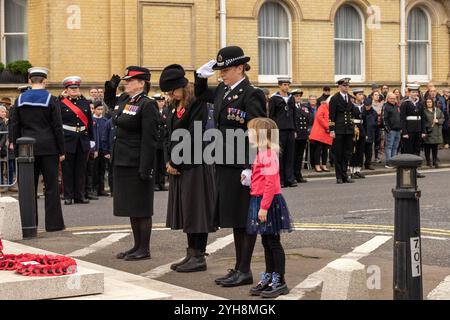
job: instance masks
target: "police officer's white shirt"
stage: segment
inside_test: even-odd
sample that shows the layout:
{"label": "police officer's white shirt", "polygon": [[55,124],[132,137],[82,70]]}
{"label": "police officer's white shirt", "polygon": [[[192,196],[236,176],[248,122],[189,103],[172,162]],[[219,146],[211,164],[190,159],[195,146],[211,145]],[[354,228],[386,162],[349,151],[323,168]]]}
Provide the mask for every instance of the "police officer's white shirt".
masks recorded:
{"label": "police officer's white shirt", "polygon": [[340,93],[344,100],[345,101],[348,103],[348,95],[341,92]]}
{"label": "police officer's white shirt", "polygon": [[230,91],[234,90],[237,86],[243,82],[246,78],[245,77],[243,78],[234,84],[230,87]]}

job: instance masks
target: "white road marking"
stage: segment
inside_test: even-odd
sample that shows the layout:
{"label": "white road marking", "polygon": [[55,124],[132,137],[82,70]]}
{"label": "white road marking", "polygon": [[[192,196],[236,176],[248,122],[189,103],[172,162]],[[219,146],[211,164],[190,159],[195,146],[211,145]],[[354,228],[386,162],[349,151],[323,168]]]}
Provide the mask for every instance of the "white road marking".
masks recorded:
{"label": "white road marking", "polygon": [[370,209],[360,210],[348,211],[349,214],[354,213],[358,213],[373,212],[377,212],[390,211],[394,210],[391,208],[389,209]]}
{"label": "white road marking", "polygon": [[76,257],[83,257],[93,253],[99,250],[109,246],[116,242],[117,242],[126,237],[130,235],[130,233],[118,233],[116,234],[112,234],[105,238],[93,244],[86,248],[81,249],[73,252],[69,254],[69,256]]}
{"label": "white road marking", "polygon": [[[280,296],[277,300],[300,300],[314,287],[320,285],[322,282],[323,276],[321,275],[324,271],[326,267],[325,267],[311,274],[302,282],[292,289],[289,294],[284,296]],[[391,236],[376,236],[367,242],[356,248],[351,252],[347,254],[342,256],[341,259],[344,258],[356,260],[356,261],[368,255],[380,247],[392,238]]]}
{"label": "white road marking", "polygon": [[[208,246],[207,245],[206,253],[213,254],[218,251],[230,245],[234,241],[233,234],[220,238],[215,241]],[[148,278],[153,279],[159,278],[172,271],[169,267],[173,264],[179,262],[185,258],[183,258],[178,260],[171,262],[165,265],[160,266],[140,275]]]}
{"label": "white road marking", "polygon": [[431,291],[427,297],[428,300],[450,300],[450,276],[447,276],[436,288]]}
{"label": "white road marking", "polygon": [[[133,231],[130,229],[126,229],[122,230],[112,230],[94,231],[77,232],[71,233],[74,235],[86,235],[105,234],[124,233],[130,233]],[[153,228],[152,231],[169,231],[172,229],[168,228]]]}

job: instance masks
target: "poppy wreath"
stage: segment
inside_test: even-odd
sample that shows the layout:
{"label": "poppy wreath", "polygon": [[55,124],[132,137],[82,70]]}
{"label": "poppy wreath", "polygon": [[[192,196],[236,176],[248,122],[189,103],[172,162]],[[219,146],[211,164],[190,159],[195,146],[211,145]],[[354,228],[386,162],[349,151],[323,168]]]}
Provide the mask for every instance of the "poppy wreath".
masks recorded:
{"label": "poppy wreath", "polygon": [[38,277],[44,277],[68,275],[73,274],[77,272],[77,264],[75,260],[68,257],[57,255],[45,255],[29,254],[11,255],[3,254],[3,245],[0,238],[0,271],[15,271],[23,276]]}

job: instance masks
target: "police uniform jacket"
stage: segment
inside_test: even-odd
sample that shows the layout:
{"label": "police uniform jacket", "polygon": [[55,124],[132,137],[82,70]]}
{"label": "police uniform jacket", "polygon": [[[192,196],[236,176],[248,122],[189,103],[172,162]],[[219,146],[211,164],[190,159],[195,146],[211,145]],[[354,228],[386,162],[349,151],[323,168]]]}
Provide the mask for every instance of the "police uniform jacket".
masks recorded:
{"label": "police uniform jacket", "polygon": [[157,114],[156,122],[157,120],[157,137],[156,135],[157,143],[157,149],[159,150],[163,150],[168,137],[167,121],[169,114],[167,108],[163,108],[162,113],[159,109],[155,110],[157,111],[156,116]]}
{"label": "police uniform jacket", "polygon": [[155,101],[150,99],[146,94],[142,93],[132,98],[124,93],[118,98],[113,121],[115,133],[112,153],[114,166],[138,168],[139,173],[149,177],[153,175],[154,159],[156,148],[157,106]]}
{"label": "police uniform jacket", "polygon": [[331,98],[329,110],[330,110],[329,116],[330,118],[330,131],[333,131],[337,134],[354,135],[353,110],[353,104],[350,99],[350,95],[348,95],[348,102],[345,101],[339,91]]}
{"label": "police uniform jacket", "polygon": [[[237,156],[238,152],[238,144],[225,139],[226,135],[227,129],[236,130],[240,129],[246,132],[248,123],[252,119],[260,117],[266,117],[266,99],[264,94],[261,90],[256,88],[251,85],[248,79],[245,79],[230,92],[224,100],[223,98],[227,88],[223,83],[216,87],[208,87],[207,79],[199,78],[196,74],[195,85],[195,94],[198,99],[205,102],[214,103],[214,112],[216,127],[221,131],[224,138],[224,158],[223,164],[238,168],[249,168],[248,157],[248,139],[246,139],[246,154],[245,161],[240,161]],[[226,161],[226,156],[227,144],[234,145],[234,158],[231,162]],[[229,112],[244,115],[244,121],[239,121],[228,118]],[[216,164],[221,166],[221,163]]]}
{"label": "police uniform jacket", "polygon": [[73,131],[64,129],[65,150],[69,153],[76,154],[78,144],[81,143],[82,148],[82,152],[88,152],[90,149],[90,141],[95,141],[93,121],[90,106],[90,101],[82,96],[74,99],[70,97],[66,98],[70,101],[79,109],[84,113],[88,120],[88,127],[83,129],[85,125],[70,108],[65,105],[62,101],[64,98],[60,96],[60,105],[63,125],[79,129],[79,131]]}
{"label": "police uniform jacket", "polygon": [[408,98],[401,104],[400,109],[400,115],[402,127],[402,134],[415,133],[426,133],[425,122],[424,109],[423,105],[420,101],[415,104],[412,100]]}
{"label": "police uniform jacket", "polygon": [[23,137],[30,137],[36,139],[36,143],[34,146],[34,155],[38,156],[55,155],[65,155],[64,142],[64,136],[62,127],[61,110],[59,100],[43,88],[38,90],[29,90],[20,95],[12,108],[12,127],[11,131],[12,135],[12,141],[16,147],[16,153],[17,151],[16,139]]}
{"label": "police uniform jacket", "polygon": [[[171,109],[167,121],[169,136],[170,138],[176,130],[184,129],[186,133],[189,132],[191,144],[191,154],[189,162],[176,163],[174,158],[173,160],[171,156],[173,148],[186,138],[184,137],[177,141],[171,141],[171,138],[168,139],[168,150],[167,159],[171,159],[169,161],[171,166],[179,171],[187,170],[197,166],[203,164],[203,152],[201,154],[197,154],[197,160],[195,156],[196,154],[195,144],[201,147],[202,152],[203,150],[203,145],[202,141],[194,141],[195,134],[194,133],[195,125],[200,128],[202,134],[205,127],[208,115],[208,109],[206,103],[199,100],[194,100],[185,110],[184,114],[179,118],[175,109]],[[179,152],[180,157],[182,157],[184,152]]]}
{"label": "police uniform jacket", "polygon": [[295,124],[297,136],[296,139],[299,140],[308,140],[311,129],[314,122],[314,117],[313,112],[309,105],[309,104],[299,104],[295,106]]}
{"label": "police uniform jacket", "polygon": [[278,93],[277,93],[269,99],[269,117],[277,123],[279,130],[296,130],[296,115],[295,100],[293,96],[289,96],[288,102]]}

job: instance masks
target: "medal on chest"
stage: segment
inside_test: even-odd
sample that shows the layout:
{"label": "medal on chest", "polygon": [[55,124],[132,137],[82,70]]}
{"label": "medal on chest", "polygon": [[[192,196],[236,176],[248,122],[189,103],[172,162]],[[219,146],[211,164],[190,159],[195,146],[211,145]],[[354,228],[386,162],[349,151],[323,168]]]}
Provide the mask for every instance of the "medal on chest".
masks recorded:
{"label": "medal on chest", "polygon": [[140,106],[130,105],[127,104],[124,108],[124,109],[123,113],[128,115],[135,116],[140,108]]}

